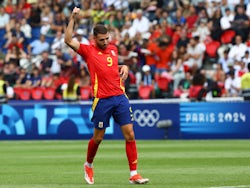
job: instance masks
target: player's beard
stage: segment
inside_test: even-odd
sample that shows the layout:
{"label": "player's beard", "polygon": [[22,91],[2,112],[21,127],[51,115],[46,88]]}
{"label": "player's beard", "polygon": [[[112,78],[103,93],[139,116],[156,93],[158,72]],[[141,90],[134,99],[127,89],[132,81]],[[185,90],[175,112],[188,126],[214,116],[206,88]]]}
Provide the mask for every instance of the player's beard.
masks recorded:
{"label": "player's beard", "polygon": [[101,49],[104,50],[107,48],[107,44],[103,44],[102,46],[101,44]]}

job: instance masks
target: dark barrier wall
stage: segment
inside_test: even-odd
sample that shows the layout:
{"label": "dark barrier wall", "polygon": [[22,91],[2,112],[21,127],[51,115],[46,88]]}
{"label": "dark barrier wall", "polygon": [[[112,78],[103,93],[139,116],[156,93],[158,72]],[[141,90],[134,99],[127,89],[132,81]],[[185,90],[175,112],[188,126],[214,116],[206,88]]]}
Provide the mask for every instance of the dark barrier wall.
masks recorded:
{"label": "dark barrier wall", "polygon": [[[250,116],[249,103],[241,102],[206,102],[196,103],[184,102],[180,103],[161,100],[155,100],[153,101],[131,101],[135,120],[134,127],[137,139],[162,139],[166,138],[173,139],[190,139],[197,138],[201,139],[212,138],[250,138]],[[93,128],[90,119],[92,115],[91,106],[91,102],[84,102],[76,104],[67,104],[59,102],[50,103],[46,102],[14,102],[0,106],[0,140],[21,139],[86,139],[92,137]],[[123,139],[119,126],[111,118],[110,125],[106,132],[106,139]],[[166,120],[171,120],[172,124],[169,129],[156,127],[158,122],[166,122]]]}

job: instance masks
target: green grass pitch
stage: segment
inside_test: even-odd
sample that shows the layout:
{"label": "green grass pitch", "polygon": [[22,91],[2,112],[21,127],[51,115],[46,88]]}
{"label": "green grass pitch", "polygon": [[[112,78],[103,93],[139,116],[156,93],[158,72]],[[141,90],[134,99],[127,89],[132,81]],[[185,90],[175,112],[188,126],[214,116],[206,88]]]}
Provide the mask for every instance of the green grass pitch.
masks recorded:
{"label": "green grass pitch", "polygon": [[121,188],[134,187],[157,188],[243,188],[250,187],[250,140],[149,140],[137,140],[137,145],[139,156],[138,172],[150,179],[150,183],[143,185],[132,185],[128,183],[129,173],[125,151],[125,145],[123,140],[104,140],[101,145],[97,154],[94,165],[95,173],[95,185],[87,185],[83,180],[82,164],[85,158],[87,144],[87,140],[79,140],[75,141],[0,141],[0,188],[79,188],[83,187],[104,188]]}

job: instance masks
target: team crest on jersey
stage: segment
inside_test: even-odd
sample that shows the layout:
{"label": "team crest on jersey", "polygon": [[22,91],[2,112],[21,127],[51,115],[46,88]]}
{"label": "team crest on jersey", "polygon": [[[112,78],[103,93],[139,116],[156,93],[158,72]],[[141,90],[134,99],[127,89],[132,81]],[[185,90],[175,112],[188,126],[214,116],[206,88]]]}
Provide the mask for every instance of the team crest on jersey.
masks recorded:
{"label": "team crest on jersey", "polygon": [[99,122],[98,125],[99,128],[103,128],[103,122]]}
{"label": "team crest on jersey", "polygon": [[114,50],[111,50],[111,54],[114,56],[116,56],[116,54]]}

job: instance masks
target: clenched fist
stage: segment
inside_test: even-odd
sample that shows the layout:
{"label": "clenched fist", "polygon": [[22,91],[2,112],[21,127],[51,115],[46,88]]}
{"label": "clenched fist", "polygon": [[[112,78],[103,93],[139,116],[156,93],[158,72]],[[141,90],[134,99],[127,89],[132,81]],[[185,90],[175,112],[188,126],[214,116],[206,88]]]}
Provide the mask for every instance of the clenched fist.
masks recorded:
{"label": "clenched fist", "polygon": [[80,12],[80,8],[76,7],[75,6],[72,12],[72,17],[75,18],[76,18],[76,17],[79,13]]}

